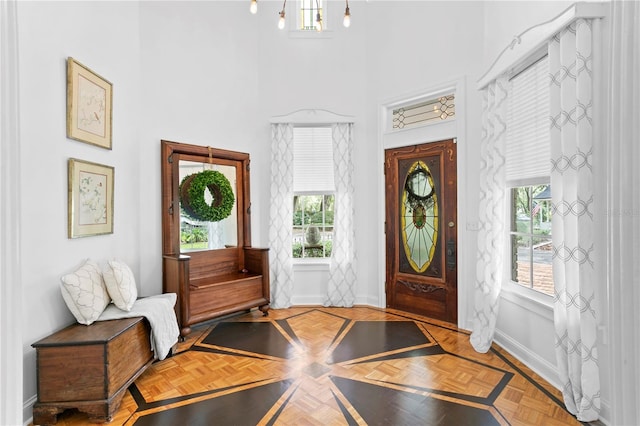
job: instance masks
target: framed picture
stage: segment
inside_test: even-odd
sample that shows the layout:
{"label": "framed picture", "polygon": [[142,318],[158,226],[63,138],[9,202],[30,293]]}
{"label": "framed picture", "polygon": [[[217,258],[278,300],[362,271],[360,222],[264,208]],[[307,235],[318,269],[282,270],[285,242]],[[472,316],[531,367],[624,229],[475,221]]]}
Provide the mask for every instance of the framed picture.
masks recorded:
{"label": "framed picture", "polygon": [[112,84],[69,56],[67,60],[67,137],[108,149],[112,149]]}
{"label": "framed picture", "polygon": [[79,160],[71,158],[68,163],[68,238],[75,238],[96,235],[113,233],[114,168],[109,166]]}

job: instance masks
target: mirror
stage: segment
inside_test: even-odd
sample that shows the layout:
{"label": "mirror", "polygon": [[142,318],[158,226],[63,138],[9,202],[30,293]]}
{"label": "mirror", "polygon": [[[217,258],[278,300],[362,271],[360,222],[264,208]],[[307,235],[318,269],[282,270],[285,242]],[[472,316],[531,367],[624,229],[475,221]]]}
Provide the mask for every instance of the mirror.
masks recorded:
{"label": "mirror", "polygon": [[[237,204],[238,196],[235,166],[179,160],[180,204],[180,252],[184,253],[199,250],[211,250],[238,246],[238,233]],[[189,203],[188,189],[197,177],[205,176],[204,171],[216,172],[215,176],[223,183],[219,185],[228,185],[233,195],[231,204],[227,207],[222,203],[224,196],[216,183],[205,186],[203,190],[198,191],[198,196],[202,196],[208,211],[220,214],[223,218],[219,220],[207,220],[200,217],[192,209]]]}
{"label": "mirror", "polygon": [[[162,206],[162,226],[163,256],[191,256],[205,252],[229,252],[251,246],[250,217],[250,154],[208,147],[161,140]],[[189,187],[188,196],[184,196],[185,186]],[[186,178],[189,182],[183,185]]]}

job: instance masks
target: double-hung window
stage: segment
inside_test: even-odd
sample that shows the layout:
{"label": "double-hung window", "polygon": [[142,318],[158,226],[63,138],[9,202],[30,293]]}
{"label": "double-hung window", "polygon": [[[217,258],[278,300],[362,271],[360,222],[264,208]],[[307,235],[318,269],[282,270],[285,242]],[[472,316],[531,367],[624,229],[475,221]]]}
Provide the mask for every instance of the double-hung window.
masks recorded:
{"label": "double-hung window", "polygon": [[550,295],[554,294],[552,266],[551,204],[550,169],[549,94],[549,67],[546,55],[510,79],[508,102],[506,152],[506,179],[510,192],[510,252],[511,280],[520,285]]}
{"label": "double-hung window", "polygon": [[332,139],[332,127],[294,127],[293,132],[294,157],[293,180],[293,258],[327,258],[331,256],[334,219],[334,194],[335,190]]}

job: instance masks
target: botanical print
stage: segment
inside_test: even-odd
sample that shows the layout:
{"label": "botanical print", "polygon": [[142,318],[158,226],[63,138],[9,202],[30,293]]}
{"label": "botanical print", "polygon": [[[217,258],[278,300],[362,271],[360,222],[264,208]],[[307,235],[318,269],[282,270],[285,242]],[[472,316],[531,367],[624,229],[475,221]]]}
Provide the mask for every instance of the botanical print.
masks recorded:
{"label": "botanical print", "polygon": [[107,176],[102,174],[80,171],[79,176],[79,225],[107,224]]}
{"label": "botanical print", "polygon": [[101,137],[105,137],[106,131],[106,116],[106,90],[81,75],[78,75],[78,92],[77,125],[78,129],[97,135]]}

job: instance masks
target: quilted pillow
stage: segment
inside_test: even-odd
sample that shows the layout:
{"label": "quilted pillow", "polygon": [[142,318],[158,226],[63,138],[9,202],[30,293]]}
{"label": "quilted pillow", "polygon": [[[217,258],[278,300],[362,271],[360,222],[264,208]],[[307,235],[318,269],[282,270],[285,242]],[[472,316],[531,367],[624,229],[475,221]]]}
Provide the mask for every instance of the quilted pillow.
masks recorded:
{"label": "quilted pillow", "polygon": [[102,276],[101,270],[97,263],[88,258],[82,266],[72,273],[65,275],[61,278],[61,290],[63,298],[67,306],[79,323],[89,325],[95,321],[101,314],[110,302],[110,298],[107,292]]}
{"label": "quilted pillow", "polygon": [[137,298],[137,289],[135,279],[133,274],[129,267],[123,262],[116,260],[108,261],[108,268],[104,271],[103,276],[107,290],[114,304],[120,309],[126,311],[130,311]]}

